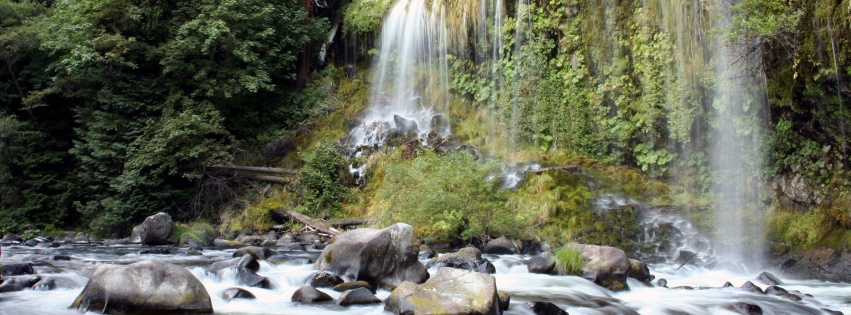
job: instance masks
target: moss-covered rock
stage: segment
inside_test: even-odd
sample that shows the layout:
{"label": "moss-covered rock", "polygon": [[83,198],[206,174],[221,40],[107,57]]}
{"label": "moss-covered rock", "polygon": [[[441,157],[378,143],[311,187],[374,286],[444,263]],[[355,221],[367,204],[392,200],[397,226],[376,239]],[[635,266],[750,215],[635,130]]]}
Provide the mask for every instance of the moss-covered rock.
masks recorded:
{"label": "moss-covered rock", "polygon": [[624,251],[617,248],[605,246],[587,245],[575,243],[571,243],[566,246],[572,248],[582,253],[583,259],[581,270],[581,277],[593,282],[598,285],[613,291],[620,291],[629,290],[627,279],[631,266],[630,262]]}
{"label": "moss-covered rock", "polygon": [[485,315],[502,314],[495,279],[492,275],[451,268],[441,268],[427,281],[421,285],[410,282],[404,282],[396,288],[386,300],[385,310],[394,314],[416,314],[421,315],[454,314]]}

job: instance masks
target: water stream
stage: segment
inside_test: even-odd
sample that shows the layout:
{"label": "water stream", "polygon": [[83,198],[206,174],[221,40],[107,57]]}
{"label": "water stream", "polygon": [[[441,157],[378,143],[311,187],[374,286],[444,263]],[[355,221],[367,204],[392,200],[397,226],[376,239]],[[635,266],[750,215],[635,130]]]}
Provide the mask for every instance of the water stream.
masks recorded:
{"label": "water stream", "polygon": [[[737,287],[756,277],[757,272],[736,273],[688,265],[679,269],[675,263],[650,264],[651,272],[658,278],[667,279],[669,288],[647,287],[636,281],[630,280],[631,291],[614,293],[576,276],[557,276],[528,273],[523,261],[530,256],[512,255],[497,256],[485,255],[497,267],[495,276],[498,289],[512,295],[511,307],[504,314],[526,314],[521,306],[527,301],[551,301],[573,314],[737,314],[726,307],[732,303],[743,302],[759,305],[765,314],[823,314],[822,308],[851,313],[851,285],[810,280],[788,279],[777,273],[785,284],[781,286],[790,291],[800,291],[804,301],[795,302],[783,297],[750,293],[738,288],[720,288],[727,280]],[[289,300],[295,290],[306,283],[314,271],[312,263],[300,263],[275,265],[262,261],[258,274],[269,278],[273,285],[272,289],[251,288],[237,285],[232,277],[225,276],[221,279],[205,273],[205,267],[215,261],[230,258],[235,248],[207,248],[201,256],[161,255],[139,255],[140,246],[123,246],[115,247],[79,245],[66,245],[59,248],[40,248],[16,246],[4,246],[2,254],[3,262],[34,261],[36,273],[44,277],[53,276],[67,279],[62,282],[73,287],[47,291],[29,290],[0,294],[0,315],[51,314],[80,314],[75,310],[68,309],[85,284],[87,276],[97,265],[106,263],[127,264],[143,260],[163,261],[185,266],[200,279],[211,296],[215,314],[384,314],[382,304],[344,308],[330,303],[309,305],[293,303]],[[222,291],[233,287],[242,287],[257,296],[257,300],[236,300],[228,302],[221,298]],[[319,252],[305,251],[286,254],[310,259],[318,256]],[[54,255],[71,255],[72,261],[52,261]],[[376,295],[384,300],[391,292],[380,289]],[[336,298],[341,294],[329,289],[321,289]],[[694,289],[675,288],[685,285]],[[179,248],[171,248],[174,253]],[[755,282],[762,287],[767,285]]]}

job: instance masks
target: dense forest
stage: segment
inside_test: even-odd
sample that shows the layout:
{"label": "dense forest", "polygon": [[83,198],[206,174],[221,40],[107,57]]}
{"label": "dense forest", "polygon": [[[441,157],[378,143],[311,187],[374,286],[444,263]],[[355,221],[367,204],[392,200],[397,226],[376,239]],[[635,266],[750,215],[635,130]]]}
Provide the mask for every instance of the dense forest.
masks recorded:
{"label": "dense forest", "polygon": [[[681,206],[709,231],[708,215],[721,195],[714,187],[724,179],[712,156],[721,151],[716,130],[727,130],[738,143],[749,175],[740,190],[757,198],[752,207],[769,210],[754,219],[766,222],[771,237],[786,246],[841,246],[851,225],[847,119],[851,110],[851,1],[837,0],[647,1],[524,0],[503,3],[505,15],[473,14],[486,7],[483,1],[431,0],[445,6],[451,35],[446,55],[450,76],[447,108],[454,139],[487,159],[464,153],[443,153],[403,139],[382,149],[380,153],[350,159],[341,144],[369,103],[371,72],[383,19],[394,2],[387,0],[316,1],[216,0],[168,1],[105,0],[54,1],[0,0],[0,104],[0,230],[7,232],[81,230],[106,237],[123,236],[148,215],[165,210],[183,222],[208,223],[230,231],[271,228],[270,209],[286,208],[323,218],[372,216],[384,223],[407,221],[422,235],[447,241],[508,234],[618,244],[617,232],[599,221],[617,225],[630,218],[602,216],[590,210],[600,194],[616,193],[652,204]],[[489,176],[505,167],[497,161],[583,167],[583,173],[532,173],[514,190],[505,190]],[[212,171],[214,165],[272,166],[300,170],[297,177],[271,185],[251,177]],[[366,173],[352,179],[349,164],[368,165]],[[735,113],[731,124],[720,118]],[[731,85],[720,76],[737,77]]]}

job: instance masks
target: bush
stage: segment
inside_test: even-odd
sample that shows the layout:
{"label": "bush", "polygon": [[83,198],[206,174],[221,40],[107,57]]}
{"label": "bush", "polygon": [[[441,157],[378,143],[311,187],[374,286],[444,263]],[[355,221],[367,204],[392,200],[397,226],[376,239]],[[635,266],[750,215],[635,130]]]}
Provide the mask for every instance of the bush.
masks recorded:
{"label": "bush", "polygon": [[214,227],[205,221],[197,221],[190,223],[179,223],[175,225],[174,232],[172,238],[175,244],[184,245],[188,240],[193,240],[201,244],[209,245],[212,239],[216,234]]}
{"label": "bush", "polygon": [[397,222],[405,222],[413,225],[419,235],[438,241],[453,241],[475,237],[494,236],[517,233],[520,229],[521,221],[506,206],[508,191],[500,189],[501,164],[494,161],[480,161],[470,154],[456,153],[442,155],[429,151],[421,151],[415,159],[387,163],[382,182],[377,191],[377,200],[373,203],[372,212],[386,224]]}
{"label": "bush", "polygon": [[311,150],[300,155],[304,163],[300,173],[300,181],[304,190],[304,195],[301,207],[305,214],[315,217],[326,218],[339,214],[343,204],[351,195],[350,189],[346,186],[351,179],[345,159],[337,153],[335,145],[329,144],[320,144]]}
{"label": "bush", "polygon": [[581,272],[583,257],[581,253],[573,248],[567,247],[563,247],[554,252],[555,266],[557,272],[562,275],[579,275]]}

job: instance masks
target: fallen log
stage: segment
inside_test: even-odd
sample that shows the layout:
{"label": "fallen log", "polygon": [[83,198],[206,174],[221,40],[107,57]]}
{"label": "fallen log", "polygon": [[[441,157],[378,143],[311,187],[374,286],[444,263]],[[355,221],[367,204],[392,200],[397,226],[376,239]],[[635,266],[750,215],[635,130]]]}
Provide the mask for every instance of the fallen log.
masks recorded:
{"label": "fallen log", "polygon": [[213,165],[208,168],[227,171],[244,171],[248,172],[269,173],[291,175],[297,175],[299,170],[268,167],[239,166],[233,165]]}
{"label": "fallen log", "polygon": [[351,218],[353,219],[331,220],[324,222],[332,227],[342,227],[347,226],[362,225],[367,223],[373,221],[373,218]]}
{"label": "fallen log", "polygon": [[280,184],[289,184],[290,180],[286,178],[282,177],[263,175],[254,175],[250,176],[244,176],[244,178],[253,180],[258,181],[273,183]]}
{"label": "fallen log", "polygon": [[530,169],[525,172],[530,173],[541,173],[546,172],[552,170],[569,170],[578,169],[581,167],[578,165],[565,165],[563,166],[556,166],[537,169]]}
{"label": "fallen log", "polygon": [[333,228],[324,222],[309,217],[300,213],[291,210],[279,209],[274,209],[269,211],[274,219],[290,219],[295,220],[301,223],[311,227],[323,233],[331,235],[336,235],[340,233],[340,231]]}

